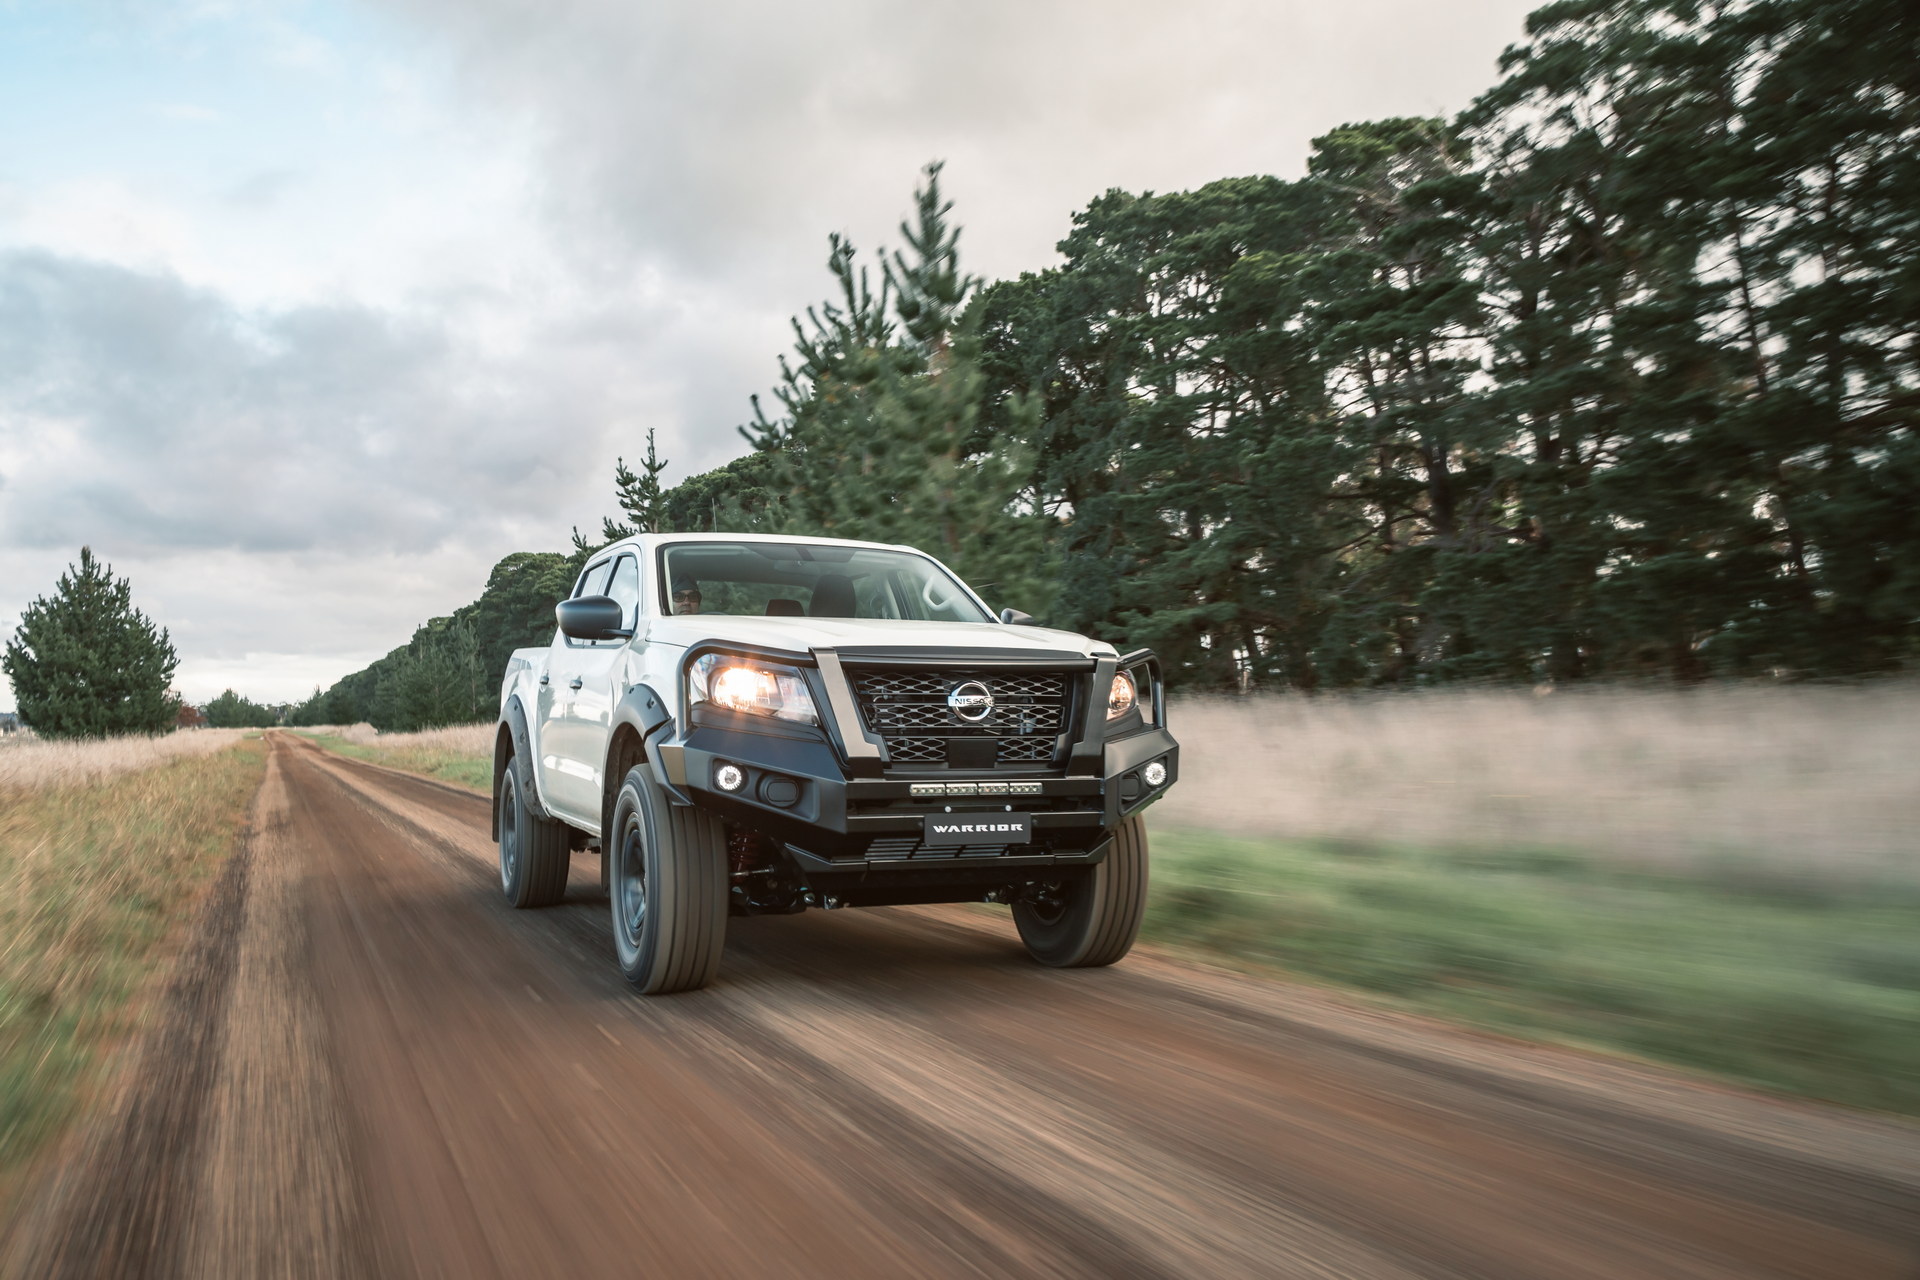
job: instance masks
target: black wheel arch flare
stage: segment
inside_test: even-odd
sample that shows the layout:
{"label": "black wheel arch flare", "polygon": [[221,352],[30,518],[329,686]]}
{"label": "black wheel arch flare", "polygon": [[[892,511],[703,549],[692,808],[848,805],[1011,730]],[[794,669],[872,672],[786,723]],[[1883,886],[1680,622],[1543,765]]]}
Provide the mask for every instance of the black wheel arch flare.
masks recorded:
{"label": "black wheel arch flare", "polygon": [[[532,762],[530,738],[525,711],[517,695],[509,696],[502,712],[502,722],[496,735],[493,772],[492,827],[492,838],[498,841],[500,833],[500,819],[501,780],[510,757],[517,756]],[[534,817],[545,820],[551,817],[543,805],[536,783],[522,788],[525,801]],[[533,775],[530,771],[526,776],[531,782]]]}
{"label": "black wheel arch flare", "polygon": [[676,801],[685,802],[660,766],[650,740],[674,723],[666,701],[648,685],[638,684],[628,690],[612,713],[607,756],[603,773],[603,792],[601,827],[603,840],[607,838],[620,788],[628,771],[644,760],[652,766],[656,780]]}

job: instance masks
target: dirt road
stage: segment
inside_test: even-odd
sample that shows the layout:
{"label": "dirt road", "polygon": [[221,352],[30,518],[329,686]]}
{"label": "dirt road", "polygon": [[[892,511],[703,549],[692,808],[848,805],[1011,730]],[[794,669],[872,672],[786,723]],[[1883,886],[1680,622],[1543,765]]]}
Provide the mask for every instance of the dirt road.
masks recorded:
{"label": "dirt road", "polygon": [[71,1150],[2,1253],[12,1274],[39,1276],[815,1276],[1900,1277],[1920,1277],[1920,1136],[1909,1126],[1746,1097],[1575,1054],[1521,1047],[1364,1010],[1312,992],[1137,955],[1113,970],[1057,974],[1024,961],[1005,916],[971,908],[888,909],[734,921],[719,985],[687,997],[636,999],[615,974],[596,863],[580,858],[566,905],[516,914],[501,902],[483,799],[337,757],[276,733],[251,837],[210,898],[146,1053],[111,1112]]}

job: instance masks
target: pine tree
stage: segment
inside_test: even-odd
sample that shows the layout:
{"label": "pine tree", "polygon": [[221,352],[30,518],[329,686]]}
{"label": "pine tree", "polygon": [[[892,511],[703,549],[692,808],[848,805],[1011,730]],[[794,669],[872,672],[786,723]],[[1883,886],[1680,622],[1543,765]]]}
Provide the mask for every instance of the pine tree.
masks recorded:
{"label": "pine tree", "polygon": [[646,454],[641,463],[641,471],[637,474],[626,466],[623,457],[616,460],[616,500],[627,517],[625,522],[617,524],[610,518],[602,522],[606,543],[641,533],[656,533],[668,531],[663,488],[658,476],[670,465],[657,454],[654,429],[648,429]]}
{"label": "pine tree", "polygon": [[916,190],[916,220],[898,226],[907,251],[894,250],[886,263],[885,277],[892,290],[895,310],[903,330],[930,360],[944,352],[962,310],[981,282],[961,272],[958,257],[959,227],[951,224],[952,202],[944,199],[938,182],[944,163],[935,161],[924,168],[925,184]]}
{"label": "pine tree", "polygon": [[173,727],[178,705],[168,690],[179,661],[166,629],[159,629],[131,603],[131,584],[93,556],[90,547],[82,547],[79,563],[62,575],[52,596],[38,598],[27,606],[0,662],[12,683],[23,720],[38,733],[48,738],[85,738],[166,732]]}
{"label": "pine tree", "polygon": [[390,656],[375,691],[373,723],[384,730],[414,731],[482,719],[497,709],[491,704],[495,686],[483,667],[472,623],[458,616],[433,619],[417,632],[410,645]]}
{"label": "pine tree", "polygon": [[219,728],[251,728],[272,726],[278,722],[278,717],[272,708],[259,704],[229,688],[208,703],[203,709],[208,727]]}
{"label": "pine tree", "polygon": [[[881,290],[874,293],[864,272],[854,271],[852,245],[834,236],[828,265],[840,288],[840,302],[809,310],[807,324],[795,321],[798,361],[782,360],[783,384],[775,393],[788,415],[776,424],[760,414],[747,436],[774,459],[772,490],[763,526],[772,531],[912,545],[936,555],[995,603],[1043,615],[1054,594],[1046,563],[1045,517],[1034,507],[1029,489],[1030,465],[1018,437],[993,435],[987,401],[992,390],[980,367],[977,323],[962,316],[978,282],[960,272],[950,204],[939,194],[940,165],[932,164],[916,194],[916,218],[901,225],[907,248],[887,258]],[[1024,421],[1033,411],[1022,400],[1010,410]]]}

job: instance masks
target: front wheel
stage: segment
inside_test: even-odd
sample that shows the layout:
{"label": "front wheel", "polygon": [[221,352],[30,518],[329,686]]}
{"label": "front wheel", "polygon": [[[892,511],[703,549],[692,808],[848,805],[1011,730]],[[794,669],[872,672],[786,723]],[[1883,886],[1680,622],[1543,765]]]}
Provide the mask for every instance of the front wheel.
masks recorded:
{"label": "front wheel", "polygon": [[521,909],[550,906],[564,899],[569,869],[570,854],[567,828],[560,822],[535,816],[527,800],[528,780],[517,756],[509,758],[500,779],[499,856],[502,891],[511,905]]}
{"label": "front wheel", "polygon": [[1144,909],[1148,876],[1148,843],[1143,820],[1136,814],[1121,825],[1106,858],[1081,878],[1048,886],[1039,894],[1016,902],[1012,907],[1016,927],[1030,955],[1041,964],[1059,968],[1107,966],[1127,954],[1137,936]]}
{"label": "front wheel", "polygon": [[728,912],[726,844],[723,824],[712,813],[672,804],[645,764],[630,770],[623,782],[602,850],[607,862],[612,921],[618,963],[626,979],[644,994],[664,994],[703,988],[715,976],[723,949]]}

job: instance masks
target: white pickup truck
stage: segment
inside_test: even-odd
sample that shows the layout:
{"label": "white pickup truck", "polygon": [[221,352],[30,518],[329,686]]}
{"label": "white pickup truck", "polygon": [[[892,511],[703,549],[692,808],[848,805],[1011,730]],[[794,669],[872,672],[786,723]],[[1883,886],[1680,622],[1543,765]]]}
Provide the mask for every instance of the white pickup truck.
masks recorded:
{"label": "white pickup truck", "polygon": [[1140,815],[1177,777],[1157,659],[1042,626],[1009,609],[996,619],[977,595],[935,559],[908,547],[800,537],[642,534],[598,552],[557,610],[558,632],[548,648],[516,650],[505,673],[495,754],[493,809],[503,891],[515,907],[549,906],[564,895],[572,850],[599,850],[620,969],[644,993],[701,988],[718,968],[728,916],[853,906],[988,900],[1010,904],[1020,936],[1036,961],[1060,967],[1108,965],[1127,953],[1139,927],[1147,880],[1147,841]]}

